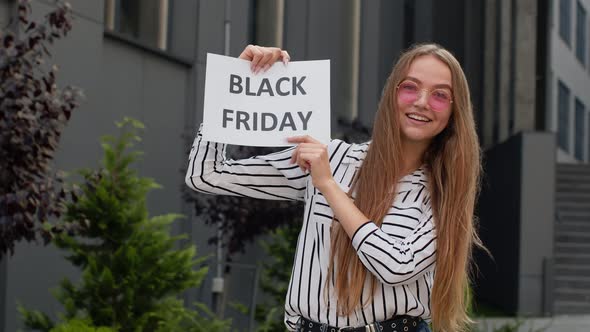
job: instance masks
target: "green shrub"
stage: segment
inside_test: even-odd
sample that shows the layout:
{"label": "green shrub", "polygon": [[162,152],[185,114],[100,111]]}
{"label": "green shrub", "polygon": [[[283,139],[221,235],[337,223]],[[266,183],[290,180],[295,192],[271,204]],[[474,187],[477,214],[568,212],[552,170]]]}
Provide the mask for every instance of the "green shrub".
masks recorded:
{"label": "green shrub", "polygon": [[43,331],[66,331],[76,324],[89,324],[108,327],[115,331],[227,331],[231,322],[217,320],[205,306],[197,303],[195,309],[187,308],[177,296],[184,291],[200,285],[207,272],[203,258],[196,258],[196,248],[192,246],[175,249],[177,242],[185,236],[169,236],[169,225],[181,216],[174,214],[149,217],[146,205],[146,195],[153,189],[159,187],[151,178],[139,177],[131,165],[141,154],[137,151],[128,151],[139,140],[138,131],[144,127],[140,122],[127,118],[117,125],[122,129],[120,137],[107,136],[101,139],[104,155],[101,169],[97,171],[85,170],[81,172],[85,179],[74,201],[67,206],[65,217],[61,222],[67,225],[71,232],[60,232],[54,235],[53,243],[67,253],[66,259],[82,271],[81,281],[77,284],[67,279],[63,280],[55,295],[65,309],[64,320],[83,319],[54,327],[54,323],[45,314],[21,309],[26,327]]}

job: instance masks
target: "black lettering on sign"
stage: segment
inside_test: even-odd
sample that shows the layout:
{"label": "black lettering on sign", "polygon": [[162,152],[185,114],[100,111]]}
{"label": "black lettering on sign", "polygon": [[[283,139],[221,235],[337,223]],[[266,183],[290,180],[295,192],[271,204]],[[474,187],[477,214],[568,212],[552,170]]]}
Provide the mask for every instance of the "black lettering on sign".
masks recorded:
{"label": "black lettering on sign", "polygon": [[230,87],[229,91],[230,93],[239,94],[241,93],[243,89],[241,85],[242,81],[242,79],[241,77],[237,75],[231,74],[230,77]]}
{"label": "black lettering on sign", "polygon": [[[303,86],[306,76],[298,77],[281,77],[274,82],[274,84],[267,78],[263,78],[260,82],[257,89],[252,85],[250,76],[243,78],[236,74],[230,74],[229,85],[229,92],[233,94],[243,94],[250,96],[259,96],[266,95],[274,97],[275,96],[302,95],[306,95],[307,93]],[[289,87],[289,82],[291,83]]]}
{"label": "black lettering on sign", "polygon": [[[272,131],[276,127],[277,121],[277,117],[272,113],[263,113],[261,114],[262,120],[261,127],[262,131]],[[271,126],[267,126],[266,118],[271,118],[272,120],[272,124]]]}
{"label": "black lettering on sign", "polygon": [[223,109],[222,116],[222,127],[225,128],[232,127],[238,130],[255,131],[271,131],[275,130],[279,131],[283,131],[287,128],[293,131],[301,130],[308,130],[309,120],[311,119],[312,111],[304,112],[298,112],[296,117],[290,112],[283,113],[280,117],[273,113],[264,112],[260,113],[256,112],[235,111],[230,109]]}

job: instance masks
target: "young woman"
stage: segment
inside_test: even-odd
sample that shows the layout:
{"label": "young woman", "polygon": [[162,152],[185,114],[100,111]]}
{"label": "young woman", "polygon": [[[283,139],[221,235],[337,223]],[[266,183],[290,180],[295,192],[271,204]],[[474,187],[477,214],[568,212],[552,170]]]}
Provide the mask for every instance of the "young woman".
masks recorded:
{"label": "young woman", "polygon": [[[304,331],[430,331],[426,322],[431,321],[435,331],[464,331],[470,322],[466,312],[466,291],[469,285],[469,268],[472,246],[479,243],[474,227],[473,212],[479,185],[480,167],[480,152],[467,82],[459,63],[449,52],[437,45],[427,44],[413,47],[401,55],[385,85],[374,124],[372,141],[362,144],[351,144],[335,139],[326,146],[307,136],[289,138],[296,146],[278,153],[236,161],[225,159],[225,145],[206,141],[198,133],[190,154],[186,182],[192,189],[205,193],[245,196],[266,199],[305,200],[305,210],[285,306],[285,323],[289,330]],[[252,61],[252,71],[266,70],[278,60],[289,62],[289,55],[283,50],[249,45],[239,57]]]}

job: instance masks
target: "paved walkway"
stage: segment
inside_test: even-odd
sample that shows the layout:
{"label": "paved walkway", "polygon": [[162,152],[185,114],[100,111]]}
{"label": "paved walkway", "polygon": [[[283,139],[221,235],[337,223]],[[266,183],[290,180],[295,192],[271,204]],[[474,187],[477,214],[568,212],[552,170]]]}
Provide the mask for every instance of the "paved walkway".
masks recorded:
{"label": "paved walkway", "polygon": [[[494,318],[478,319],[478,324],[479,328],[476,332],[492,332],[503,326],[515,326],[518,322],[522,322],[517,332],[590,332],[590,315],[577,315],[573,316],[557,316],[546,318],[545,317],[539,318]],[[517,331],[505,329],[500,331]]]}

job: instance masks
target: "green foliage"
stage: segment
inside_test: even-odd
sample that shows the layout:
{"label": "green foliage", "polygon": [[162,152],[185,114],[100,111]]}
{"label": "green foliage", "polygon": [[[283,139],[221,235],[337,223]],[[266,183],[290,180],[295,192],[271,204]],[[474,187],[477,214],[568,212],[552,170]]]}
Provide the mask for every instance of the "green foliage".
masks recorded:
{"label": "green foliage", "polygon": [[[224,331],[229,329],[229,321],[220,321],[203,305],[197,303],[195,309],[186,308],[177,295],[190,288],[199,286],[207,272],[203,258],[196,258],[196,248],[192,246],[175,249],[177,242],[182,236],[169,236],[169,225],[181,216],[174,214],[149,217],[146,205],[146,197],[149,191],[159,187],[152,179],[139,176],[131,166],[141,154],[136,151],[128,152],[140,138],[137,132],[144,127],[140,122],[127,118],[117,125],[122,129],[119,137],[106,136],[101,139],[104,152],[103,167],[97,171],[85,170],[81,172],[85,179],[77,199],[68,205],[63,223],[76,232],[60,232],[55,234],[53,243],[67,253],[66,259],[82,270],[82,279],[77,285],[65,278],[55,293],[56,297],[65,309],[64,319],[67,323],[57,326],[66,332],[81,324],[89,323],[88,331],[93,331],[90,326],[103,326],[115,331]],[[46,315],[21,309],[27,328],[50,332],[53,324]]]}
{"label": "green foliage", "polygon": [[259,324],[257,331],[261,332],[280,331],[285,331],[284,318],[284,303],[288,288],[289,281],[300,227],[299,223],[291,223],[282,226],[273,231],[271,238],[268,242],[263,242],[262,246],[267,254],[271,257],[270,262],[264,264],[260,282],[260,286],[263,292],[271,297],[269,302],[256,306],[255,318]]}
{"label": "green foliage", "polygon": [[94,327],[89,320],[77,319],[73,319],[58,325],[54,328],[49,331],[52,332],[113,332],[116,330],[106,327]]}

